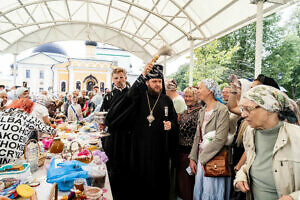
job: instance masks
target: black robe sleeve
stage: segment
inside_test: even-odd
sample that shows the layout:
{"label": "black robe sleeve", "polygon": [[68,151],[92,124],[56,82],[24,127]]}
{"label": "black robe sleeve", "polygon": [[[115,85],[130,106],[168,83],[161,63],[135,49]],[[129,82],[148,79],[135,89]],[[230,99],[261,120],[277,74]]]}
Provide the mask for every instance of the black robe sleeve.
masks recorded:
{"label": "black robe sleeve", "polygon": [[169,119],[168,119],[171,123],[171,129],[168,134],[169,148],[169,155],[171,159],[172,167],[177,167],[178,165],[178,155],[179,137],[179,125],[177,121],[177,114],[174,107],[172,100],[171,100],[169,108]]}
{"label": "black robe sleeve", "polygon": [[132,86],[127,93],[118,99],[118,101],[114,101],[111,106],[109,111],[106,117],[105,124],[111,128],[112,130],[118,127],[121,127],[127,124],[128,120],[130,120],[134,114],[135,112],[135,107],[136,103],[135,103],[139,98],[142,91],[143,90],[145,91],[146,87],[145,82],[145,78],[141,75],[140,75]]}

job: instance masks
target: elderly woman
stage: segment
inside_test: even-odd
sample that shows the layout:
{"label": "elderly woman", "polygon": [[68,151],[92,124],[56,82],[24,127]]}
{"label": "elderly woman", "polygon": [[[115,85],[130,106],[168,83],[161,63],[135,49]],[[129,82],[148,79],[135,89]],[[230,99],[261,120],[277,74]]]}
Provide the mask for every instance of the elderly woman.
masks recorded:
{"label": "elderly woman", "polygon": [[188,109],[183,112],[180,118],[179,123],[180,128],[179,137],[179,164],[177,173],[178,179],[177,178],[178,191],[178,195],[181,199],[186,200],[193,200],[193,191],[195,179],[194,176],[189,176],[186,171],[186,169],[189,165],[189,160],[188,156],[192,148],[193,142],[194,137],[196,132],[198,117],[198,113],[201,107],[199,103],[197,103],[198,98],[197,95],[197,88],[189,87],[184,90],[184,99],[186,106],[187,104]]}
{"label": "elderly woman", "polygon": [[[230,192],[230,177],[204,177],[204,173],[203,166],[222,150],[227,148],[225,146],[229,130],[229,113],[227,107],[219,101],[222,101],[221,92],[216,82],[211,79],[206,79],[199,83],[198,93],[199,97],[206,105],[199,111],[198,124],[191,152],[189,156],[190,160],[190,166],[192,173],[196,174],[194,192],[194,200],[212,199],[215,200],[228,200]],[[200,139],[205,137],[209,133],[215,133],[208,144],[204,145],[204,140]]]}
{"label": "elderly woman", "polygon": [[300,144],[300,127],[283,121],[285,120],[294,121],[296,117],[289,107],[289,99],[284,93],[273,87],[263,85],[259,85],[248,91],[241,103],[242,116],[246,119],[249,125],[244,134],[244,143],[247,160],[246,162],[237,173],[234,185],[237,189],[247,193],[247,199],[288,200],[298,200],[300,193],[300,167],[299,156],[300,152],[299,148]]}
{"label": "elderly woman", "polygon": [[55,131],[49,126],[47,126],[42,122],[36,118],[30,115],[34,104],[32,101],[27,98],[22,98],[13,102],[13,104],[9,105],[7,110],[0,112],[0,133],[2,134],[0,138],[0,165],[6,164],[14,161],[23,155],[25,145],[27,141],[35,131],[39,131],[45,133],[51,133]]}

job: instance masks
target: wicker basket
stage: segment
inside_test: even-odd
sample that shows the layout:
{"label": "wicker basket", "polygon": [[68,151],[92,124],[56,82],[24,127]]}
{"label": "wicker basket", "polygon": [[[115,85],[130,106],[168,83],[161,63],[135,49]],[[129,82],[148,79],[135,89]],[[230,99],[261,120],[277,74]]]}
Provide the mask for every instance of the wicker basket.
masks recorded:
{"label": "wicker basket", "polygon": [[[69,150],[70,151],[72,156],[71,155],[71,160],[76,160],[87,164],[91,162],[92,162],[93,158],[93,155],[91,151],[87,148],[81,146],[80,143],[79,143],[75,141],[74,141],[72,142],[71,142]],[[78,153],[82,151],[83,150],[85,149],[89,151],[89,155],[84,157],[80,157],[74,158],[76,153]],[[72,148],[72,144],[75,143],[79,144],[78,145],[78,151],[74,151]]]}
{"label": "wicker basket", "polygon": [[38,162],[38,166],[40,167],[44,165],[46,158],[46,153],[41,153],[41,151],[39,143],[38,144],[37,140],[33,139],[30,139],[30,141],[29,139],[25,145],[24,152],[24,156],[25,160],[27,159],[26,156],[27,145],[32,142],[37,143],[38,145],[39,155]]}

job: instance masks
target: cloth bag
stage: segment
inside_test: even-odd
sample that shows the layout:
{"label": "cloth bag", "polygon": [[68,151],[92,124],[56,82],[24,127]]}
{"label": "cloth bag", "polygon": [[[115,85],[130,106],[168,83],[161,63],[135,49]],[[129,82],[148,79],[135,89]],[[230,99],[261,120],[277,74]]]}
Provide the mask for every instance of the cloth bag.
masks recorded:
{"label": "cloth bag", "polygon": [[[230,171],[228,161],[228,152],[226,149],[222,149],[220,152],[204,165],[204,176],[207,177],[229,177],[230,175]],[[200,136],[201,144],[203,140],[201,127],[199,127]]]}
{"label": "cloth bag", "polygon": [[81,167],[87,165],[85,164],[75,160],[62,162],[62,163],[55,164],[55,159],[52,159],[52,160],[48,169],[47,170],[47,180],[45,180],[49,183],[55,183],[55,181],[58,185],[58,189],[61,191],[69,191],[73,187],[73,183],[75,179],[82,178],[88,178],[88,172],[83,170]]}

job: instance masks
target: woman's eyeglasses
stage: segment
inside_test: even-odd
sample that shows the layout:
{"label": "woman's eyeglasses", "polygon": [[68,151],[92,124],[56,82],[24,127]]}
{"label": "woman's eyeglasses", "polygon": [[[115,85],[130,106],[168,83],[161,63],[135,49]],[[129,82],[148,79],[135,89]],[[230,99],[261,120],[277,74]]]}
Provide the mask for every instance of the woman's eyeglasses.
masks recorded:
{"label": "woman's eyeglasses", "polygon": [[241,106],[240,109],[241,113],[246,112],[244,113],[250,114],[250,112],[260,107],[261,106],[258,105],[254,106]]}

